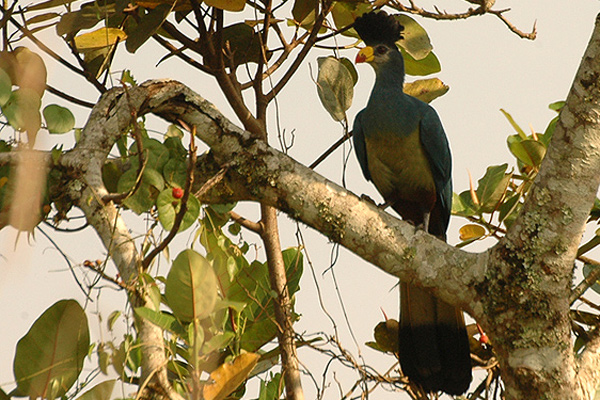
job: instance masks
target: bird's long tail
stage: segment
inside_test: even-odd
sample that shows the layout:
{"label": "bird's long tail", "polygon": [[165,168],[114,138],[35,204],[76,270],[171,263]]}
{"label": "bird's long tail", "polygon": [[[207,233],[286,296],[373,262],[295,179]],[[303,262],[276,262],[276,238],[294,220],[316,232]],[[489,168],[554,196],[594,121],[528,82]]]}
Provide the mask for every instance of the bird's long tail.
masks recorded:
{"label": "bird's long tail", "polygon": [[399,349],[400,363],[403,371],[412,381],[421,385],[426,392],[436,392],[441,391],[454,395],[460,395],[468,389],[471,381],[471,366],[469,344],[463,314],[461,310],[442,301],[421,289],[401,282]]}

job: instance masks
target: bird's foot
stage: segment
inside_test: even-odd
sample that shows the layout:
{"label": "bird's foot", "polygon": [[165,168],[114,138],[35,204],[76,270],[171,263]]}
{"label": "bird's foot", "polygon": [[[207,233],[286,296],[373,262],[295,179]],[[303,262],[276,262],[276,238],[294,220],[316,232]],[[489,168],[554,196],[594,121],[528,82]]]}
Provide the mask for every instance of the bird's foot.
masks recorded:
{"label": "bird's foot", "polygon": [[393,202],[386,201],[383,203],[378,205],[378,208],[382,209],[383,210],[384,210],[393,204],[391,203]]}
{"label": "bird's foot", "polygon": [[365,194],[363,194],[360,196],[361,200],[362,200],[366,201],[376,206],[377,206],[377,204],[372,198]]}
{"label": "bird's foot", "polygon": [[430,231],[429,230],[430,212],[426,212],[423,216],[423,222],[419,224],[416,225],[416,229],[419,230],[423,230],[426,232]]}

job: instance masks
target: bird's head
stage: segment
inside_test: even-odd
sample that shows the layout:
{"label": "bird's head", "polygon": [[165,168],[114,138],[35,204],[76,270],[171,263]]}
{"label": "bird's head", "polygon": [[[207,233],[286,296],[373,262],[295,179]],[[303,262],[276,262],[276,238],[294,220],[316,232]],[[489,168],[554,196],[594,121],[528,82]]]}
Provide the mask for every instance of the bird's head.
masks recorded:
{"label": "bird's head", "polygon": [[387,64],[390,61],[402,62],[402,57],[395,43],[402,38],[401,32],[405,28],[391,15],[389,15],[383,11],[379,12],[369,12],[357,18],[354,23],[354,28],[367,46],[359,51],[356,58],[356,63],[366,62],[373,66],[377,71],[380,66]]}
{"label": "bird's head", "polygon": [[401,55],[396,47],[391,47],[386,44],[379,44],[371,46],[367,46],[359,51],[354,62],[359,63],[363,63],[365,62],[370,64],[377,70],[379,66],[384,64],[394,59],[397,59],[399,55],[401,60]]}

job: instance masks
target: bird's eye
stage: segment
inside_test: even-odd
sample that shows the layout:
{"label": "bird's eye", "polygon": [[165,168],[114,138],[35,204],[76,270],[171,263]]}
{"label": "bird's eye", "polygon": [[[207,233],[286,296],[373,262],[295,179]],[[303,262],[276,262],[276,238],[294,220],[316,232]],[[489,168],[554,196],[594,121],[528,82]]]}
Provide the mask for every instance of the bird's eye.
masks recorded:
{"label": "bird's eye", "polygon": [[376,48],[376,52],[381,55],[385,54],[387,52],[387,48],[384,46],[379,46]]}

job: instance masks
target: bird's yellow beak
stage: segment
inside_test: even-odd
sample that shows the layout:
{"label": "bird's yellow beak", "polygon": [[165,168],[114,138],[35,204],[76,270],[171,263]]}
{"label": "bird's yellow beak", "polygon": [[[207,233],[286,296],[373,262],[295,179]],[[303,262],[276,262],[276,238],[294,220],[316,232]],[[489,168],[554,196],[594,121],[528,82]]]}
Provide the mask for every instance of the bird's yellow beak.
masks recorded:
{"label": "bird's yellow beak", "polygon": [[367,46],[359,51],[359,53],[357,54],[355,62],[358,63],[368,62],[372,62],[374,59],[374,51],[373,47],[369,46]]}

